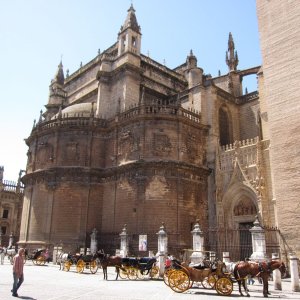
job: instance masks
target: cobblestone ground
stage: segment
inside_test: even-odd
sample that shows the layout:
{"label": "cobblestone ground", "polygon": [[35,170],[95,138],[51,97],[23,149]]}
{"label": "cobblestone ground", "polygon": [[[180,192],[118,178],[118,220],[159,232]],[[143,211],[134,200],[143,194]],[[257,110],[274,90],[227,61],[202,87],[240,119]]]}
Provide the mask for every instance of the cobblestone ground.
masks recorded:
{"label": "cobblestone ground", "polygon": [[[236,283],[234,286],[234,290],[230,297],[220,296],[215,292],[217,291],[194,287],[182,294],[173,292],[170,288],[166,286],[162,280],[151,280],[147,279],[134,281],[126,280],[121,280],[115,281],[115,275],[114,268],[110,268],[108,275],[109,280],[104,282],[102,270],[100,268],[96,274],[91,274],[87,268],[82,275],[77,273],[75,267],[71,267],[69,272],[60,271],[58,266],[51,264],[43,266],[35,266],[31,261],[27,261],[25,266],[24,273],[25,280],[18,292],[20,299],[43,300],[67,300],[71,299],[102,300],[184,300],[203,300],[236,299],[239,295]],[[12,267],[7,260],[4,265],[0,265],[0,300],[17,299],[11,296],[12,280]],[[300,299],[300,293],[291,292],[291,285],[289,280],[284,280],[283,285],[283,291],[274,291],[272,281],[270,284],[269,289],[272,295],[269,296],[270,299]],[[249,287],[252,298],[263,298],[262,291],[262,287],[256,280],[255,284]]]}

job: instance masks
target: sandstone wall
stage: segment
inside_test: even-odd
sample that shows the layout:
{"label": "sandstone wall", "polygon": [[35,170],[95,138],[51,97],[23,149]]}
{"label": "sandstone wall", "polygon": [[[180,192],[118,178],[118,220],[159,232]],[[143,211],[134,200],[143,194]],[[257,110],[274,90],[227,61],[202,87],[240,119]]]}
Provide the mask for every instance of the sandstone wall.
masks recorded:
{"label": "sandstone wall", "polygon": [[275,0],[269,1],[257,0],[257,11],[260,35],[261,48],[263,61],[263,68],[266,100],[268,108],[268,119],[269,125],[271,149],[270,148],[271,168],[273,176],[273,195],[277,210],[277,223],[287,244],[293,251],[297,250],[300,254],[300,237],[298,233],[300,229],[299,211],[300,203],[300,189],[299,180],[300,158],[300,104],[299,97],[300,75],[300,54],[299,50],[300,46],[300,6],[298,1],[287,1]]}

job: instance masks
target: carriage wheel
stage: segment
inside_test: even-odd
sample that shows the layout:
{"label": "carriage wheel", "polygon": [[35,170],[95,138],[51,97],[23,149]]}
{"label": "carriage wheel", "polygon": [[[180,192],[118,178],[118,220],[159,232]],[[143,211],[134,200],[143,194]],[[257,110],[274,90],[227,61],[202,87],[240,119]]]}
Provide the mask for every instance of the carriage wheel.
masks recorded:
{"label": "carriage wheel", "polygon": [[131,280],[136,280],[138,276],[138,274],[137,276],[138,271],[137,269],[133,267],[129,267],[128,270],[128,278]]}
{"label": "carriage wheel", "polygon": [[36,259],[36,264],[39,265],[44,265],[45,263],[45,258],[42,256],[38,256]]}
{"label": "carriage wheel", "polygon": [[153,266],[150,271],[150,278],[153,279],[158,279],[159,277],[159,267],[157,266]]}
{"label": "carriage wheel", "polygon": [[96,273],[98,269],[98,265],[96,261],[97,260],[92,260],[89,265],[91,273],[94,274]]}
{"label": "carriage wheel", "polygon": [[204,288],[207,289],[211,289],[215,288],[215,286],[217,278],[215,275],[210,274],[207,278],[206,276],[201,283]]}
{"label": "carriage wheel", "polygon": [[139,271],[138,269],[137,274],[138,279],[144,279],[145,276],[140,269]]}
{"label": "carriage wheel", "polygon": [[232,281],[228,278],[226,277],[222,277],[217,280],[215,286],[216,290],[219,295],[223,295],[226,296],[231,294],[233,290],[233,285]]}
{"label": "carriage wheel", "polygon": [[167,269],[164,271],[163,278],[164,282],[168,287],[169,285],[169,278],[170,274],[175,270],[171,268]]}
{"label": "carriage wheel", "polygon": [[78,273],[83,273],[85,266],[85,262],[81,259],[79,259],[76,265],[76,269]]}
{"label": "carriage wheel", "polygon": [[125,279],[129,277],[128,276],[127,268],[121,268],[123,269],[119,268],[119,276],[121,279]]}
{"label": "carriage wheel", "polygon": [[169,279],[169,285],[172,290],[178,293],[180,293],[184,292],[189,289],[190,285],[190,281],[189,277],[184,271],[180,270],[175,270],[170,274]]}
{"label": "carriage wheel", "polygon": [[64,265],[63,270],[68,272],[69,271],[72,264],[73,263],[69,260],[68,260],[64,262]]}

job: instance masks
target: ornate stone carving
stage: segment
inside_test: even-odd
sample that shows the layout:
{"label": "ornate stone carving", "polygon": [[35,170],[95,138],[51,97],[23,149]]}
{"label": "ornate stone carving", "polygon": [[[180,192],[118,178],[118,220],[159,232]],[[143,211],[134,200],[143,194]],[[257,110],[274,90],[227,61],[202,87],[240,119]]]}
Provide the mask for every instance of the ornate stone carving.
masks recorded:
{"label": "ornate stone carving", "polygon": [[253,215],[257,214],[256,208],[253,202],[249,199],[241,199],[238,204],[234,207],[234,215],[237,216],[249,215]]}
{"label": "ornate stone carving", "polygon": [[80,152],[78,143],[76,142],[71,141],[66,144],[65,151],[65,161],[78,161],[80,158]]}
{"label": "ornate stone carving", "polygon": [[139,146],[139,139],[134,137],[133,133],[131,131],[127,130],[124,131],[120,133],[118,152],[118,155],[127,155],[133,152],[138,150]]}
{"label": "ornate stone carving", "polygon": [[169,138],[166,134],[162,134],[154,133],[153,136],[153,154],[156,155],[167,155],[171,152],[172,148],[172,145]]}
{"label": "ornate stone carving", "polygon": [[38,168],[44,167],[48,162],[53,160],[53,155],[54,157],[53,150],[53,145],[47,142],[39,142],[38,144],[36,157],[36,161],[38,165]]}

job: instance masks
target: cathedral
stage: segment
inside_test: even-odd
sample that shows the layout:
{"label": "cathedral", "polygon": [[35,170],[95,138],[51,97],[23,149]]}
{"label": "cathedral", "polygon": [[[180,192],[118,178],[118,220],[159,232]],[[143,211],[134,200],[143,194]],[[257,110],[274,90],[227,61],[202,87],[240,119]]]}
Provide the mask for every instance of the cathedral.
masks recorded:
{"label": "cathedral", "polygon": [[[205,250],[218,252],[219,257],[223,251],[229,251],[233,260],[243,259],[251,254],[251,235],[249,231],[256,219],[265,230],[267,253],[278,252],[281,243],[277,227],[270,163],[270,141],[264,93],[264,77],[261,65],[240,71],[238,67],[239,59],[232,36],[229,32],[228,45],[224,45],[228,73],[214,77],[204,72],[192,51],[178,67],[171,69],[141,53],[142,33],[132,4],[115,43],[72,74],[65,73],[61,61],[51,83],[48,102],[26,141],[28,148],[28,157],[26,173],[22,179],[25,185],[21,228],[19,244],[28,247],[52,247],[60,245],[63,249],[72,251],[90,245],[90,234],[96,228],[98,247],[112,254],[120,245],[120,233],[125,224],[129,238],[129,252],[133,255],[147,255],[139,250],[139,235],[147,235],[147,250],[157,251],[157,233],[163,222],[168,236],[168,250],[175,254],[190,248],[192,244],[191,232],[195,222],[199,223],[205,242]],[[259,92],[243,92],[243,77],[256,74]]]}

